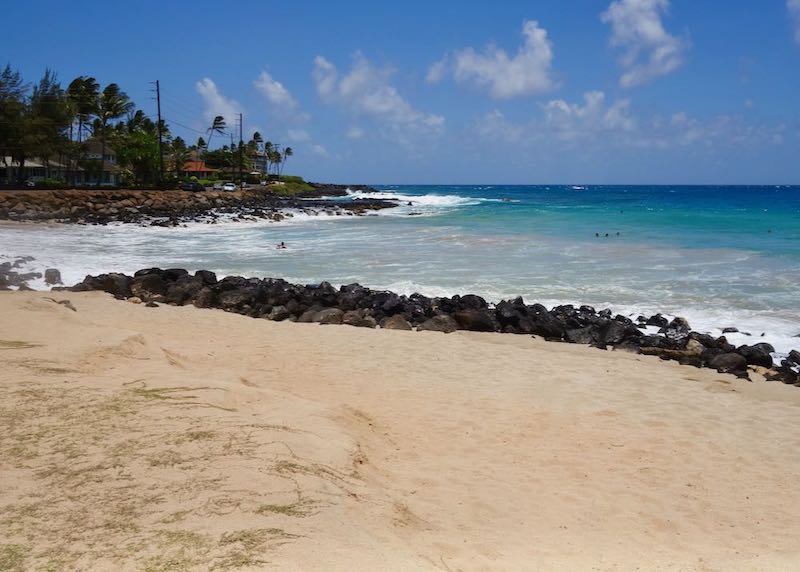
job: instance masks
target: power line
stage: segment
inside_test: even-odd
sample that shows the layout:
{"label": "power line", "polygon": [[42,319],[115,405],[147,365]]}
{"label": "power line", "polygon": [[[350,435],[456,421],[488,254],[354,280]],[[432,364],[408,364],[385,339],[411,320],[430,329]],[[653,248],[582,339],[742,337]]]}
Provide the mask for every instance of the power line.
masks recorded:
{"label": "power line", "polygon": [[196,133],[202,135],[206,135],[208,131],[201,131],[183,124],[179,122],[169,118],[164,118],[168,123],[176,125],[180,127]]}
{"label": "power line", "polygon": [[155,81],[156,90],[157,112],[158,119],[157,122],[158,139],[159,149],[159,161],[160,183],[163,187],[164,174],[163,155],[162,128],[161,107],[160,80]]}

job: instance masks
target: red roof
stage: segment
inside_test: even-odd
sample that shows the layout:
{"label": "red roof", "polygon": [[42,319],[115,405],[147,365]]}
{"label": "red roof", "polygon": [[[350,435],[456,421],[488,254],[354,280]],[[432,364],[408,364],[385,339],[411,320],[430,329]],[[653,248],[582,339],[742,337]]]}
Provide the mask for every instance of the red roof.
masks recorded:
{"label": "red roof", "polygon": [[188,161],[184,163],[182,170],[185,172],[211,172],[218,171],[218,169],[211,168],[207,166],[204,161]]}

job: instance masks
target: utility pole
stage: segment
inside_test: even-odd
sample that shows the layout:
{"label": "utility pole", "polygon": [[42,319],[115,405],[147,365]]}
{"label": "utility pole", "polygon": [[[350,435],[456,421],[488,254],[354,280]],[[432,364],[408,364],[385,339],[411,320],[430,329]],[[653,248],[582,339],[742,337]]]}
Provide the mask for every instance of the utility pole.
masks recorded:
{"label": "utility pole", "polygon": [[239,132],[240,136],[239,145],[239,172],[240,184],[242,187],[244,182],[243,175],[243,114],[239,112]]}
{"label": "utility pole", "polygon": [[163,146],[162,135],[162,124],[160,98],[160,84],[158,79],[155,82],[156,89],[157,111],[157,119],[158,121],[157,125],[159,152],[159,187],[163,188],[164,184]]}

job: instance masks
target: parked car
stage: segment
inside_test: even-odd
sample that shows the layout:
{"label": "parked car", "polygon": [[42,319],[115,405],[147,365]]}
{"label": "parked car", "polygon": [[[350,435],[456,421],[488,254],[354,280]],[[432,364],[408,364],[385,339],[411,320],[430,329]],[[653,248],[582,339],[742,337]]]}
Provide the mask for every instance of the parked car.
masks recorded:
{"label": "parked car", "polygon": [[190,181],[180,185],[180,189],[185,191],[198,192],[205,191],[205,186],[200,183],[196,181]]}
{"label": "parked car", "polygon": [[223,184],[222,189],[224,191],[236,191],[237,187],[235,183],[231,182],[227,182]]}
{"label": "parked car", "polygon": [[222,190],[223,186],[223,183],[221,183],[217,182],[219,183],[214,183],[213,188],[213,190],[218,190],[216,191]]}

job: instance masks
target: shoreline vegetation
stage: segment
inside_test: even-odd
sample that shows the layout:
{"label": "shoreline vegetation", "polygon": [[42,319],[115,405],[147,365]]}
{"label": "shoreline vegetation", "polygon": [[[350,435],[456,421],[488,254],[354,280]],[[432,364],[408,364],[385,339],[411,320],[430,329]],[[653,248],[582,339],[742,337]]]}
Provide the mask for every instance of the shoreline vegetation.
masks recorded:
{"label": "shoreline vegetation", "polygon": [[[163,304],[158,309],[117,301],[102,292],[3,292],[0,380],[0,561],[6,570],[306,570],[575,570],[662,569],[738,571],[792,569],[800,553],[796,515],[800,501],[797,420],[800,392],[778,383],[756,383],[627,352],[605,352],[523,336],[460,331],[448,335],[258,320],[227,312]],[[134,281],[155,284],[164,275],[149,272]],[[238,291],[219,294],[231,302]]]}
{"label": "shoreline vegetation", "polygon": [[269,320],[333,325],[342,324],[359,327],[443,332],[450,333],[459,330],[529,335],[555,341],[586,345],[604,350],[613,349],[654,356],[698,368],[708,368],[744,379],[760,379],[800,386],[800,352],[794,350],[776,364],[773,359],[774,349],[769,343],[734,346],[723,335],[717,338],[692,330],[688,322],[680,316],[670,320],[660,314],[632,319],[588,306],[561,305],[549,310],[541,304],[528,304],[520,297],[491,304],[479,296],[470,294],[431,298],[418,294],[407,296],[387,291],[375,291],[357,284],[344,285],[337,289],[325,281],[317,285],[292,284],[280,279],[264,279],[229,276],[219,280],[213,272],[201,270],[191,274],[187,270],[150,268],[138,271],[132,276],[116,273],[87,276],[81,283],[65,289],[75,292],[104,291],[118,298],[156,307],[160,304],[191,305],[200,308],[218,308],[226,311]]}

